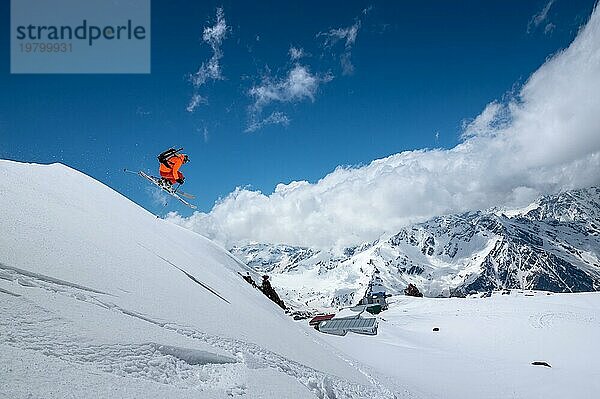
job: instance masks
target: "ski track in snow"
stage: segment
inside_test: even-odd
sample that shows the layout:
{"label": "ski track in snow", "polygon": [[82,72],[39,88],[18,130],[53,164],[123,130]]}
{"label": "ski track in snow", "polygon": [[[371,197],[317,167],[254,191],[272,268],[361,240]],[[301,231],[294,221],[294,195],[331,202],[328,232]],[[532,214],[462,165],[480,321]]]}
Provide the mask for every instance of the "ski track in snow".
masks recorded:
{"label": "ski track in snow", "polygon": [[[87,287],[5,265],[0,263],[0,279],[28,289],[42,289],[137,318],[220,349],[230,354],[231,358],[207,352],[158,344],[153,342],[132,344],[99,344],[82,337],[74,337],[67,327],[71,322],[38,305],[16,293],[0,288],[0,293],[6,294],[0,304],[0,311],[6,317],[0,318],[0,342],[22,349],[33,350],[71,362],[93,364],[101,370],[122,376],[147,379],[179,387],[199,389],[225,387],[229,396],[245,394],[245,387],[240,381],[245,369],[259,369],[270,368],[294,378],[320,399],[349,398],[392,398],[399,397],[377,383],[376,379],[354,364],[372,382],[371,386],[360,385],[309,367],[253,344],[239,340],[207,334],[195,328],[171,322],[155,320],[150,317],[120,307],[111,301],[114,295]],[[406,390],[401,397],[413,397]]]}
{"label": "ski track in snow", "polygon": [[591,316],[587,317],[574,312],[542,312],[530,316],[529,323],[533,328],[540,329],[550,328],[554,324],[561,321],[574,322],[589,324],[595,322],[595,318]]}
{"label": "ski track in snow", "polygon": [[85,338],[74,336],[69,328],[70,321],[54,314],[46,309],[27,301],[15,298],[11,300],[3,300],[0,304],[0,310],[4,316],[0,321],[0,342],[22,349],[38,351],[47,356],[52,356],[70,362],[82,364],[92,364],[102,371],[112,373],[124,377],[143,378],[184,388],[210,388],[223,385],[236,380],[239,367],[237,359],[229,358],[207,352],[158,344],[153,342],[134,344],[115,343],[109,344],[99,344]]}

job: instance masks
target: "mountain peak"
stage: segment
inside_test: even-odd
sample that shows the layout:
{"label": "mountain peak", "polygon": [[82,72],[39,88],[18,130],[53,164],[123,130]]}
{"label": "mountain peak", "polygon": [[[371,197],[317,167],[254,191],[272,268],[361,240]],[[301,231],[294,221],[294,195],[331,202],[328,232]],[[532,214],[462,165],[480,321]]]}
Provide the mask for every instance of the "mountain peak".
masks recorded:
{"label": "mountain peak", "polygon": [[236,247],[232,251],[251,266],[259,270],[273,273],[273,284],[284,291],[284,300],[298,307],[328,308],[333,306],[354,304],[364,290],[375,267],[380,270],[383,282],[389,292],[401,294],[409,283],[413,283],[429,297],[447,296],[510,288],[547,290],[557,292],[600,291],[600,188],[591,187],[543,196],[525,208],[508,210],[491,209],[466,212],[435,217],[423,222],[406,226],[388,238],[350,248],[340,256],[335,250],[320,250],[303,247],[261,244],[259,252],[253,247]]}

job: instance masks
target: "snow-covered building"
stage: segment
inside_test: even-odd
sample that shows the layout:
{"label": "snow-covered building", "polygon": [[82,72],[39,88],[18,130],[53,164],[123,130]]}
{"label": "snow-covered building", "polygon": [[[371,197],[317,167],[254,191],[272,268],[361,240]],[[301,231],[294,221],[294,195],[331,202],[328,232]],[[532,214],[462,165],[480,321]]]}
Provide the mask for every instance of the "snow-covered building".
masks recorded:
{"label": "snow-covered building", "polygon": [[314,317],[309,321],[309,325],[317,329],[318,330],[319,329],[319,325],[324,321],[326,321],[331,319],[336,315],[332,314],[322,314]]}
{"label": "snow-covered building", "polygon": [[376,306],[367,307],[369,311],[377,313],[388,308],[385,289],[382,278],[380,277],[380,273],[378,269],[376,269],[369,283],[364,297],[360,300],[359,305],[380,305]]}

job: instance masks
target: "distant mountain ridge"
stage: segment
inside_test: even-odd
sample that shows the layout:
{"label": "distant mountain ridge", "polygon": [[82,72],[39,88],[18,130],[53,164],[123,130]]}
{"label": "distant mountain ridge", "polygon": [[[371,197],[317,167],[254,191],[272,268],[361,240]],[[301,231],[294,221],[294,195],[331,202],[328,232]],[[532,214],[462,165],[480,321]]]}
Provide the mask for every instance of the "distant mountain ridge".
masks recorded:
{"label": "distant mountain ridge", "polygon": [[375,269],[379,270],[387,289],[392,293],[400,293],[410,283],[415,284],[427,296],[462,296],[470,293],[509,288],[546,290],[556,292],[600,291],[600,188],[593,187],[544,196],[524,209],[510,211],[494,209],[435,217],[425,222],[407,226],[391,237],[339,251],[260,243],[231,248],[233,253],[259,272],[269,273],[277,289],[283,291],[284,300],[297,308],[323,308],[354,304],[360,299]]}

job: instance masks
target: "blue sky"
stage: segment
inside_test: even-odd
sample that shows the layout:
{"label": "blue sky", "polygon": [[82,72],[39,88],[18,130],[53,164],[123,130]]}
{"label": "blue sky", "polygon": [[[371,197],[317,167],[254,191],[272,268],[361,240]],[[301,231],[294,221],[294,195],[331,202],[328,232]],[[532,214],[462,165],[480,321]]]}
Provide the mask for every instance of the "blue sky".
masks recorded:
{"label": "blue sky", "polygon": [[[568,46],[591,13],[594,1],[555,1],[546,9],[548,1],[395,2],[352,1],[340,2],[232,2],[152,1],[152,73],[148,75],[10,75],[9,70],[9,35],[2,35],[0,46],[4,49],[0,66],[0,158],[42,163],[62,162],[96,178],[153,211],[163,213],[174,208],[184,215],[191,212],[172,201],[166,209],[155,203],[142,181],[121,172],[123,168],[156,171],[155,154],[172,145],[184,146],[192,162],[183,168],[187,178],[185,190],[198,195],[196,202],[202,210],[209,211],[216,200],[242,185],[270,194],[278,183],[299,180],[317,181],[340,165],[357,165],[407,150],[427,148],[451,148],[459,143],[463,121],[475,118],[490,102],[519,87],[550,55]],[[270,102],[257,112],[250,89],[281,83],[297,65],[317,80],[309,94]],[[188,77],[213,56],[213,49],[202,40],[203,28],[215,25],[217,8],[222,8],[228,31],[219,46],[222,56],[218,61],[222,79],[209,79],[195,90]],[[274,113],[286,116],[288,124],[267,124],[249,133],[252,117],[259,121]],[[348,47],[344,38],[327,46],[332,34],[357,25],[356,37]],[[186,108],[195,92],[207,100],[189,113]],[[2,2],[0,13],[5,27],[10,26],[8,2]],[[290,57],[291,46],[309,55],[293,61]],[[346,74],[340,60],[346,54],[354,70]]]}

